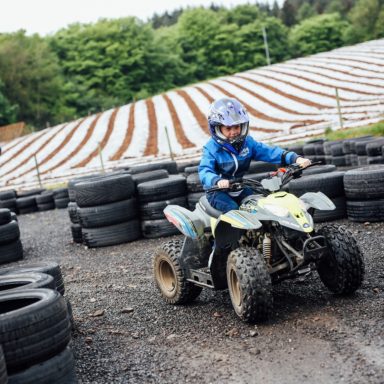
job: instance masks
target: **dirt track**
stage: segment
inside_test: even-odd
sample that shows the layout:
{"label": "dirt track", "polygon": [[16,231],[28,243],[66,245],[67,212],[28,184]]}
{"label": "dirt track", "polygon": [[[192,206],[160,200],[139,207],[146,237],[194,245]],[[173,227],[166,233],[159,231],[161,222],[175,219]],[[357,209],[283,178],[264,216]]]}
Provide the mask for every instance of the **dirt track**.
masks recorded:
{"label": "dirt track", "polygon": [[86,249],[71,242],[69,221],[66,209],[19,216],[21,236],[25,251],[25,261],[54,260],[60,263],[65,278],[66,295],[72,303],[76,326],[73,341],[79,383],[257,383],[384,383],[384,246],[383,242],[384,224],[352,224],[346,220],[337,222],[346,224],[355,234],[364,252],[366,265],[366,278],[362,288],[355,296],[348,298],[333,296],[323,286],[316,275],[299,282],[285,282],[274,288],[274,316],[268,323],[256,326],[244,324],[235,317],[227,291],[217,292],[205,290],[193,305],[181,307],[165,305],[156,292],[152,277],[151,254],[162,240],[141,240],[130,244],[96,249]]}

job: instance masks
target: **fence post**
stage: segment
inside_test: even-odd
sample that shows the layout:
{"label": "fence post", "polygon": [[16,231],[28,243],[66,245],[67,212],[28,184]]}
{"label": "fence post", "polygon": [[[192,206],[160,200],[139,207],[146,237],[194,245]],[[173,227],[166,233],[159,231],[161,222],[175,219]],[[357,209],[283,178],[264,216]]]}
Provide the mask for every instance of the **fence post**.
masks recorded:
{"label": "fence post", "polygon": [[343,129],[343,120],[341,112],[340,101],[339,96],[338,89],[337,87],[335,88],[336,94],[337,108],[338,112],[340,128]]}
{"label": "fence post", "polygon": [[270,59],[268,43],[266,30],[264,26],[263,25],[262,30],[264,43],[265,49],[266,58],[268,66],[272,64],[271,63]]}
{"label": "fence post", "polygon": [[105,170],[102,154],[102,149],[99,141],[98,146],[98,150],[101,166],[103,174],[104,172],[105,174]]}
{"label": "fence post", "polygon": [[172,150],[170,141],[168,132],[167,127],[166,125],[165,127],[165,131],[167,139],[169,149],[170,153],[171,160],[172,160],[173,162],[174,158]]}
{"label": "fence post", "polygon": [[35,166],[37,174],[39,184],[40,188],[44,188],[42,186],[40,175],[38,164],[36,156],[36,154],[32,155],[34,156]]}

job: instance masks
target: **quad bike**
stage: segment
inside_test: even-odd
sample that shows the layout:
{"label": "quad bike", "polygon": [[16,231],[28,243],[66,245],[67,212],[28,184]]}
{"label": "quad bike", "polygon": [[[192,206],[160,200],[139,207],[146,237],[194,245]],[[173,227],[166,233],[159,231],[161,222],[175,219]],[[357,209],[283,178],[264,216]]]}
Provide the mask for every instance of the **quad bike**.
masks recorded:
{"label": "quad bike", "polygon": [[[337,294],[351,294],[361,286],[364,275],[364,263],[362,254],[358,245],[352,234],[344,226],[326,225],[315,231],[312,215],[313,209],[330,210],[335,209],[333,202],[321,192],[307,192],[299,198],[285,191],[283,187],[292,179],[301,176],[303,168],[295,164],[279,170],[260,182],[246,179],[231,183],[229,190],[237,191],[247,186],[253,188],[254,194],[243,200],[238,210],[223,213],[211,207],[205,195],[201,197],[194,211],[175,205],[168,205],[164,210],[165,217],[185,235],[184,240],[172,240],[165,243],[157,250],[154,259],[154,278],[161,295],[168,304],[186,304],[197,298],[203,287],[219,290],[228,288],[233,307],[237,315],[245,322],[255,322],[265,320],[271,315],[273,306],[272,285],[287,279],[297,278],[317,270],[321,280],[330,291]],[[218,190],[217,186],[206,192]]]}

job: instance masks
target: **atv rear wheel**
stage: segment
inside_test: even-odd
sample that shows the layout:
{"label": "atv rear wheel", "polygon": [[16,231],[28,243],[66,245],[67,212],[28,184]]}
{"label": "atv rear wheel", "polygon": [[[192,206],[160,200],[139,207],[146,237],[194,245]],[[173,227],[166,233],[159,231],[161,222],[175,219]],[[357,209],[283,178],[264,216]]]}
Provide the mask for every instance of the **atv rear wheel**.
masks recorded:
{"label": "atv rear wheel", "polygon": [[227,264],[227,279],[229,291],[233,307],[236,313],[243,321],[251,323],[265,320],[271,315],[273,304],[272,288],[271,279],[265,263],[256,248],[239,248],[231,252],[228,257]]}
{"label": "atv rear wheel", "polygon": [[344,226],[326,225],[320,229],[317,233],[324,236],[329,250],[317,263],[317,270],[321,280],[328,289],[334,293],[339,294],[352,294],[361,286],[364,276],[364,262],[362,253],[356,241],[351,232],[347,230]]}
{"label": "atv rear wheel", "polygon": [[191,302],[198,297],[202,290],[202,288],[191,283],[186,280],[185,272],[181,266],[179,260],[181,253],[182,245],[182,241],[178,240],[172,240],[162,245],[157,251],[154,257],[153,265],[154,275],[156,285],[159,290],[162,297],[168,304],[185,304]]}

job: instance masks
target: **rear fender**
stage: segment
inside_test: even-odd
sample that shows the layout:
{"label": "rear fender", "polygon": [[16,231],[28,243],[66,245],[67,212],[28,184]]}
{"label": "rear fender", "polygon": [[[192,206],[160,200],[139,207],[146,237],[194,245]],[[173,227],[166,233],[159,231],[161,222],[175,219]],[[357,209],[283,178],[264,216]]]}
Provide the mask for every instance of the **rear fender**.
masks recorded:
{"label": "rear fender", "polygon": [[320,192],[308,192],[301,196],[300,195],[300,199],[309,207],[311,207],[320,210],[333,210],[336,208],[334,204],[324,193]]}
{"label": "rear fender", "polygon": [[182,234],[193,239],[198,239],[204,235],[204,224],[202,221],[195,213],[188,210],[186,208],[175,205],[168,205],[163,211],[168,221],[175,225]]}

